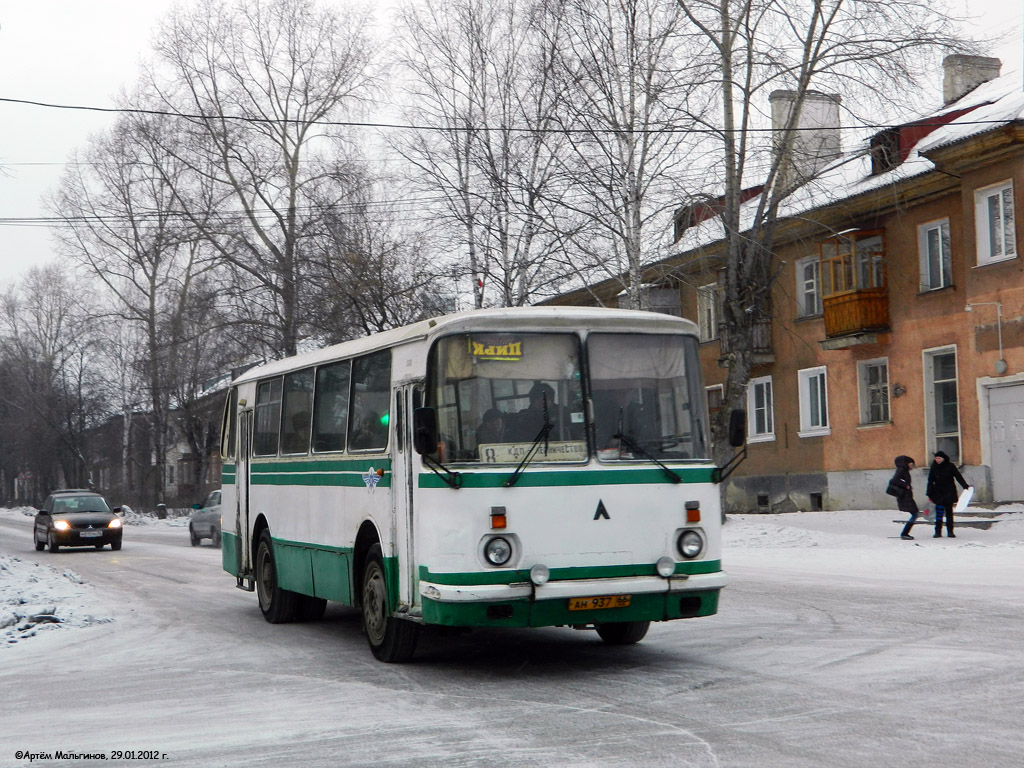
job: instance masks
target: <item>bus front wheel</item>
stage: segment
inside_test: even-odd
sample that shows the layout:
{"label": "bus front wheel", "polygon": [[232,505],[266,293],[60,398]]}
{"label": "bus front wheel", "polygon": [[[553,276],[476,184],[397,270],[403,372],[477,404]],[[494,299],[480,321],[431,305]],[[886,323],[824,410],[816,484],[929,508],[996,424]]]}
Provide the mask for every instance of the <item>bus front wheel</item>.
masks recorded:
{"label": "bus front wheel", "polygon": [[280,588],[278,584],[272,541],[269,530],[264,530],[261,534],[257,549],[255,565],[255,578],[260,609],[267,621],[274,624],[292,621],[295,617],[296,609],[296,593]]}
{"label": "bus front wheel", "polygon": [[373,545],[367,553],[362,589],[362,612],[364,629],[372,652],[378,660],[386,662],[402,662],[412,658],[418,637],[419,626],[409,621],[393,618],[388,608],[387,583],[380,543]]}
{"label": "bus front wheel", "polygon": [[604,642],[611,645],[628,645],[638,643],[647,633],[650,625],[650,621],[634,621],[632,622],[617,622],[596,624],[596,631]]}

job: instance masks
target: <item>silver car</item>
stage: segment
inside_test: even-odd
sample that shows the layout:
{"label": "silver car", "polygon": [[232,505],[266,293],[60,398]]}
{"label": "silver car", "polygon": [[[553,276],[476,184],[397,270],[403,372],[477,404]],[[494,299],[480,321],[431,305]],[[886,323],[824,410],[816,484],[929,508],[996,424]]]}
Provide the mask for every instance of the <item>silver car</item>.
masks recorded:
{"label": "silver car", "polygon": [[215,490],[210,493],[203,503],[194,505],[189,525],[189,529],[192,546],[199,546],[202,539],[209,538],[214,547],[221,547],[221,490]]}

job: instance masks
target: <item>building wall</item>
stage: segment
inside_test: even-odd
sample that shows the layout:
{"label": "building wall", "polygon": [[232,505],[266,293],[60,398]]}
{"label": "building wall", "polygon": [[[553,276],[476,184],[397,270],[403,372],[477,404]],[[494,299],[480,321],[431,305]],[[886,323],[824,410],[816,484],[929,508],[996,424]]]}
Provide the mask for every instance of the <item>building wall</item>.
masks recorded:
{"label": "building wall", "polygon": [[[935,448],[927,439],[927,390],[924,351],[943,346],[956,349],[961,465],[979,500],[992,499],[989,433],[987,410],[988,387],[1017,380],[1015,376],[1024,370],[1024,323],[1020,317],[1024,299],[1024,260],[1019,257],[995,264],[977,266],[975,191],[1009,178],[1014,180],[1016,238],[1019,251],[1022,245],[1020,219],[1024,212],[1024,160],[1013,156],[964,175],[948,192],[920,202],[912,202],[913,187],[882,216],[851,218],[833,228],[884,229],[891,331],[875,334],[875,342],[828,350],[820,346],[826,335],[822,317],[797,318],[796,262],[817,252],[817,237],[783,245],[776,252],[785,265],[773,292],[773,362],[754,368],[752,377],[771,375],[774,391],[775,441],[749,443],[747,460],[734,473],[724,493],[727,509],[773,511],[816,508],[880,508],[896,506],[883,492],[898,453],[916,458],[915,487],[918,503],[924,503],[925,476]],[[953,285],[933,291],[921,292],[918,225],[944,218],[949,218]],[[888,357],[891,421],[885,425],[860,424],[857,362]],[[799,438],[800,413],[797,370],[821,366],[827,368],[829,435]],[[726,371],[718,366],[719,341],[701,345],[707,384],[724,383]],[[995,365],[999,357],[995,306],[982,306],[966,313],[967,302],[996,302],[1002,302],[1003,356],[1009,366],[1004,374],[996,374]],[[897,384],[902,394],[894,396]]]}

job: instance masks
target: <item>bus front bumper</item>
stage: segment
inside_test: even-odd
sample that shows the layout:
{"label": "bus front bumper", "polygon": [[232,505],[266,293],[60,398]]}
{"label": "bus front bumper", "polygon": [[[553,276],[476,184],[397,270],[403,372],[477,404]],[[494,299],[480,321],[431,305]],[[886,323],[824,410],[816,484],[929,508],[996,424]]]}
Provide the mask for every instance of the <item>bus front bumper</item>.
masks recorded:
{"label": "bus front bumper", "polygon": [[[538,587],[529,582],[491,585],[449,585],[420,581],[423,623],[450,626],[482,626],[531,627],[631,621],[662,621],[716,614],[719,593],[726,583],[725,572],[714,573],[674,576],[669,578],[653,577],[608,578],[552,581]],[[571,608],[572,598],[620,598],[628,595],[628,605],[622,605],[622,600],[591,602],[597,605],[611,603],[615,607],[599,607],[576,610]]]}

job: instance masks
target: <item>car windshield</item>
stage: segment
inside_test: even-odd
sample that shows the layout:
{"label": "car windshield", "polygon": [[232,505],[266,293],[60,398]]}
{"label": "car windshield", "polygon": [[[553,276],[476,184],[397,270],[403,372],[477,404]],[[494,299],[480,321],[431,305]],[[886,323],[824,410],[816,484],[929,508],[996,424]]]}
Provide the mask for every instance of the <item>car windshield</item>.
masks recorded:
{"label": "car windshield", "polygon": [[603,461],[634,460],[651,457],[661,460],[705,459],[708,455],[703,395],[690,371],[700,371],[695,339],[689,336],[593,333],[588,336],[587,344],[591,394],[594,417],[594,437],[599,459]]}
{"label": "car windshield", "polygon": [[73,496],[54,499],[53,506],[53,514],[60,514],[86,512],[111,512],[111,511],[105,500],[99,496]]}
{"label": "car windshield", "polygon": [[436,344],[431,361],[431,385],[427,393],[427,404],[435,408],[438,416],[439,446],[437,454],[442,461],[517,464],[537,442],[536,462],[577,462],[587,460],[583,401],[580,380],[579,345],[575,335],[550,333],[469,333],[442,338]]}

